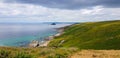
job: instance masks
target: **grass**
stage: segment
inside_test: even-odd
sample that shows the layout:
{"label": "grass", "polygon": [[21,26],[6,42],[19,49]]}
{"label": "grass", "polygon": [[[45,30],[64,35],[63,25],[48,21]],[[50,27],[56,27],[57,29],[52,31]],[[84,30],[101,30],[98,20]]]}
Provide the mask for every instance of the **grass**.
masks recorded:
{"label": "grass", "polygon": [[[65,29],[64,34],[60,36],[55,38],[55,39],[50,42],[49,46],[52,47],[56,46],[59,47],[65,47],[67,48],[72,47],[76,47],[80,49],[95,49],[99,50],[100,49],[120,49],[120,44],[119,46],[120,42],[120,26],[119,28],[120,24],[120,21],[119,20],[117,21],[113,21],[97,22],[89,22],[85,23],[77,24],[71,26],[65,27]],[[62,40],[66,41],[60,45],[59,44]]]}
{"label": "grass", "polygon": [[23,48],[9,47],[0,47],[0,58],[68,58],[69,56],[70,55],[76,52],[78,50],[75,48],[68,48],[70,49],[66,48],[68,49],[64,48],[53,48],[49,47],[41,48]]}

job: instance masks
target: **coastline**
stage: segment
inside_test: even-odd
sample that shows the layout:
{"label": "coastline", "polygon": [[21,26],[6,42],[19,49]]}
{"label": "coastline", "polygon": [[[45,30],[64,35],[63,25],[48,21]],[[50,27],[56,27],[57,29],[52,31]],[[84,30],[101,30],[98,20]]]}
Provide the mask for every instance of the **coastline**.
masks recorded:
{"label": "coastline", "polygon": [[36,40],[31,41],[28,45],[28,47],[47,47],[51,40],[54,39],[54,38],[59,36],[63,34],[64,32],[64,28],[68,26],[65,26],[60,28],[54,28],[56,29],[58,33],[54,35],[46,37],[43,41],[40,42]]}

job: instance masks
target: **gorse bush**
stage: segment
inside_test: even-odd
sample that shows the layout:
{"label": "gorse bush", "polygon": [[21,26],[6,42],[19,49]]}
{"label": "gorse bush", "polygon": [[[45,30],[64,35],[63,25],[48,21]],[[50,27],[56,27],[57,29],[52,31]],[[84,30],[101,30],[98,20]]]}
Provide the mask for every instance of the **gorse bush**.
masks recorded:
{"label": "gorse bush", "polygon": [[10,51],[0,50],[0,58],[10,58]]}
{"label": "gorse bush", "polygon": [[73,52],[78,51],[76,50],[78,49],[74,50],[70,48],[44,48],[40,51],[39,55],[46,56],[45,58],[68,58],[68,55],[72,54]]}
{"label": "gorse bush", "polygon": [[30,54],[25,52],[17,51],[12,50],[8,49],[0,49],[0,58],[34,58],[36,57],[32,57],[34,56]]}
{"label": "gorse bush", "polygon": [[24,52],[19,52],[21,53],[17,53],[14,58],[35,58],[33,56]]}
{"label": "gorse bush", "polygon": [[68,58],[68,54],[69,55],[75,52],[76,51],[78,51],[74,49],[74,51],[72,47],[72,49],[70,48],[54,48],[50,47],[40,48],[17,48],[11,47],[13,48],[7,47],[0,47],[0,58]]}

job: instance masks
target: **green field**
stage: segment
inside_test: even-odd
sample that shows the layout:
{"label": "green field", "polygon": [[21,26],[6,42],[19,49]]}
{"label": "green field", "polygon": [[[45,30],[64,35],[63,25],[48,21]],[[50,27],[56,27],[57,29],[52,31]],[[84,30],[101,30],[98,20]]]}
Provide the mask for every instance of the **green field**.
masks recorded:
{"label": "green field", "polygon": [[[120,49],[120,21],[118,20],[116,21],[112,21],[96,22],[90,22],[77,24],[66,27],[65,28],[64,34],[58,37],[57,37],[53,40],[51,42],[49,45],[49,46],[62,47],[67,47],[65,48],[72,47],[76,47],[80,49],[101,49],[99,50],[104,49]],[[61,45],[60,42],[62,41],[64,40],[64,41]]]}

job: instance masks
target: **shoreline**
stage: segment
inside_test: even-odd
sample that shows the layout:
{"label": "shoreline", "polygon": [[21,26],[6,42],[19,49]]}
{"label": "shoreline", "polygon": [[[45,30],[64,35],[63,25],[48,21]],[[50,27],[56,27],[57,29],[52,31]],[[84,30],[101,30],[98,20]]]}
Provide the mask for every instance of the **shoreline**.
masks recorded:
{"label": "shoreline", "polygon": [[33,40],[28,43],[28,44],[17,46],[0,46],[1,47],[17,47],[26,48],[39,47],[47,47],[51,40],[54,39],[54,38],[59,36],[63,34],[64,33],[64,29],[69,26],[73,25],[73,24],[65,26],[63,27],[55,28],[53,28],[57,30],[57,33],[53,35],[49,36],[45,38],[43,38],[45,39],[41,41],[37,40]]}
{"label": "shoreline", "polygon": [[28,45],[28,47],[47,47],[51,40],[54,39],[54,38],[59,36],[63,34],[64,33],[64,29],[66,26],[59,28],[54,28],[56,29],[58,33],[54,35],[46,37],[45,39],[44,37],[44,40],[40,42],[36,40],[31,41]]}

